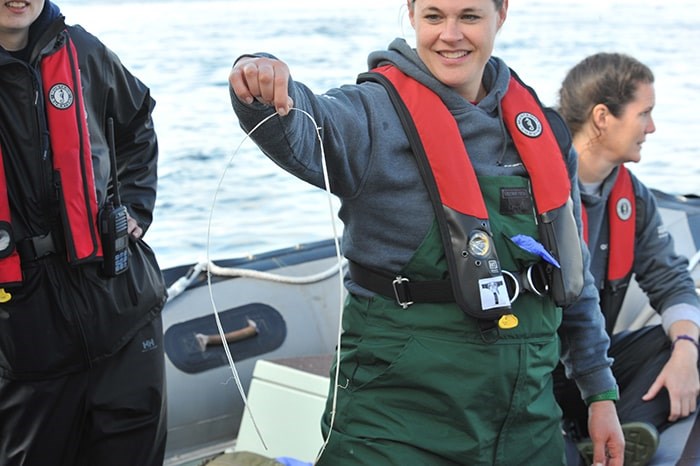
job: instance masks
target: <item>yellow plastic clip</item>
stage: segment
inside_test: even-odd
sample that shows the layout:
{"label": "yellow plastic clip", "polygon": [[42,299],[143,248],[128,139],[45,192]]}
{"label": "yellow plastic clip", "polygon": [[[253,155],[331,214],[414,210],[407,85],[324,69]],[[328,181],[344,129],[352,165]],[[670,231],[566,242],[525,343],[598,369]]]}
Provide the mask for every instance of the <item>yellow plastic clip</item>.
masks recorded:
{"label": "yellow plastic clip", "polygon": [[10,293],[6,292],[4,288],[0,288],[0,303],[5,303],[11,300],[12,296]]}
{"label": "yellow plastic clip", "polygon": [[499,328],[504,329],[511,329],[517,327],[519,323],[518,318],[513,314],[506,314],[501,317],[498,322]]}

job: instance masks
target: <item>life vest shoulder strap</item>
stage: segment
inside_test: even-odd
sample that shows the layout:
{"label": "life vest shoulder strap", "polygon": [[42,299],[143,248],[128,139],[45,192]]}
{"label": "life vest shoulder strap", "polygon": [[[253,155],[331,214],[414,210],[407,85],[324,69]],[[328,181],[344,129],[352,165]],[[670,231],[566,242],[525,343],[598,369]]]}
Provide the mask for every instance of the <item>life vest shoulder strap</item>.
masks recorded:
{"label": "life vest shoulder strap", "polygon": [[[56,177],[60,181],[61,199],[61,217],[68,261],[75,264],[97,260],[102,254],[98,224],[98,212],[90,143],[77,52],[67,31],[64,31],[66,40],[55,51],[41,58],[40,67],[52,162]],[[22,282],[21,259],[13,234],[6,175],[2,153],[0,149],[0,248],[0,286],[17,285]]]}
{"label": "life vest shoulder strap", "polygon": [[443,205],[463,214],[482,219],[487,219],[488,215],[478,184],[477,178],[461,138],[455,138],[459,131],[455,120],[441,100],[439,96],[417,81],[409,78],[394,66],[386,65],[364,74],[360,75],[359,82],[370,80],[383,84],[397,111],[412,148],[422,175],[430,191],[439,195],[439,199],[431,195],[436,207],[441,209]]}
{"label": "life vest shoulder strap", "polygon": [[[609,238],[607,271],[606,278],[609,283],[609,287],[619,283],[624,283],[631,276],[634,261],[635,239],[637,225],[637,211],[636,198],[630,173],[625,166],[621,165],[606,205],[608,217]],[[585,242],[589,243],[589,226],[587,210],[582,203],[583,237]]]}
{"label": "life vest shoulder strap", "polygon": [[100,239],[97,227],[97,203],[92,162],[92,154],[87,124],[77,52],[70,37],[66,31],[66,40],[63,47],[42,59],[40,65],[44,88],[48,126],[54,166],[60,182],[62,193],[62,220],[64,224],[68,258],[73,263],[92,260],[102,254]]}
{"label": "life vest shoulder strap", "polygon": [[557,209],[566,203],[570,196],[571,188],[568,171],[560,153],[552,157],[551,147],[557,147],[561,148],[547,117],[543,106],[532,89],[523,83],[513,71],[511,77],[508,90],[502,99],[502,107],[504,122],[509,130],[520,155],[531,179],[538,213],[542,214]]}
{"label": "life vest shoulder strap", "polygon": [[608,268],[607,277],[610,282],[627,279],[631,275],[634,259],[634,253],[636,229],[636,200],[630,172],[621,164],[607,204],[610,234]]}

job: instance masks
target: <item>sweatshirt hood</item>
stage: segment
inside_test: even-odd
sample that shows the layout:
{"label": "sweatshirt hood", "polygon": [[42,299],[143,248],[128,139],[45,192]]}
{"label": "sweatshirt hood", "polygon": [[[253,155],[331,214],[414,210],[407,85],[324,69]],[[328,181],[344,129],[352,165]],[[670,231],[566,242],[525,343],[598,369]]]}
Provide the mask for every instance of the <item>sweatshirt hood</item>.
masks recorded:
{"label": "sweatshirt hood", "polygon": [[591,194],[584,191],[583,184],[579,178],[579,185],[581,193],[581,197],[586,206],[595,206],[602,203],[606,203],[611,193],[617,179],[620,169],[617,165],[612,171],[603,181],[597,194]]}
{"label": "sweatshirt hood", "polygon": [[28,59],[28,51],[32,51],[41,38],[43,34],[56,19],[61,16],[59,7],[48,0],[46,0],[42,11],[36,20],[32,24],[29,29],[29,38],[28,43],[23,52]]}
{"label": "sweatshirt hood", "polygon": [[[392,64],[409,76],[436,92],[450,109],[457,109],[470,103],[451,88],[445,85],[436,78],[432,74],[419,57],[415,49],[409,46],[403,38],[396,38],[390,44],[386,50],[372,52],[368,58],[368,65],[370,70],[379,66],[387,64]],[[507,90],[510,79],[510,71],[505,63],[501,59],[492,56],[486,64],[482,81],[488,94],[476,105],[483,110],[491,114],[499,111],[500,100]]]}
{"label": "sweatshirt hood", "polygon": [[36,41],[43,31],[61,14],[59,7],[48,0],[46,0],[42,11],[36,20],[32,24],[29,29],[29,40],[30,44]]}

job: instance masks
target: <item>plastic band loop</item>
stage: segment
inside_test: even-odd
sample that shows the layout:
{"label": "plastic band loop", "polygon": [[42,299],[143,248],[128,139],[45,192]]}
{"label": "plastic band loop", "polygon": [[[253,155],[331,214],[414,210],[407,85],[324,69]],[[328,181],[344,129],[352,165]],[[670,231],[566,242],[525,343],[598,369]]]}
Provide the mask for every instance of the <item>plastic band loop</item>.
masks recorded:
{"label": "plastic band loop", "polygon": [[698,341],[694,338],[688,335],[684,334],[675,337],[674,341],[672,343],[671,348],[672,352],[677,342],[681,340],[686,340],[692,342],[699,351],[700,351],[700,347]]}

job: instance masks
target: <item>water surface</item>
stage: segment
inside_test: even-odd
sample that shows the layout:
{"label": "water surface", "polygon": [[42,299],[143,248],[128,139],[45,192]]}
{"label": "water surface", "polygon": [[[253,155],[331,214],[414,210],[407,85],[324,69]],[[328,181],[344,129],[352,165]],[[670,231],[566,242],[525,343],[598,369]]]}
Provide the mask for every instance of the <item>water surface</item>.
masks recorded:
{"label": "water surface", "polygon": [[[401,0],[356,0],[349,3],[325,0],[264,0],[164,1],[64,0],[59,3],[69,23],[80,23],[118,53],[126,65],[150,87],[158,105],[154,114],[160,143],[159,190],[154,223],[145,239],[155,248],[162,266],[189,263],[208,256],[213,259],[253,253],[331,237],[333,229],[327,195],[289,176],[262,155],[239,128],[228,99],[227,78],[232,62],[243,53],[268,51],[289,62],[294,77],[318,92],[352,81],[365,69],[368,52],[384,48],[395,37],[413,38]],[[649,136],[642,152],[643,162],[630,168],[648,185],[677,193],[700,192],[700,166],[696,136],[700,131],[696,109],[700,108],[700,55],[696,44],[700,43],[700,12],[695,1],[612,0],[600,1],[566,0],[513,0],[495,51],[536,90],[545,104],[555,105],[557,89],[567,70],[587,55],[603,50],[629,53],[651,66],[656,75],[657,106],[654,112],[657,132]]]}

